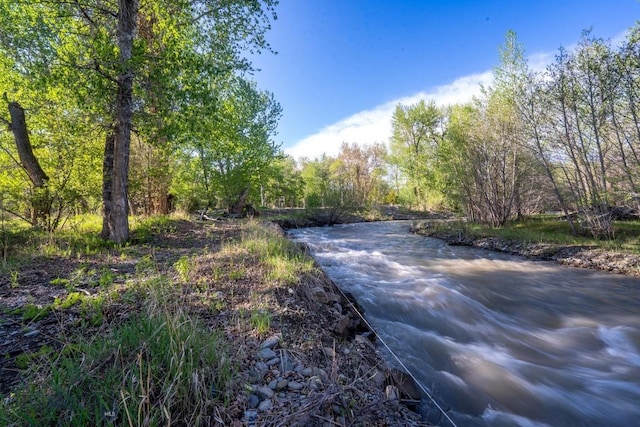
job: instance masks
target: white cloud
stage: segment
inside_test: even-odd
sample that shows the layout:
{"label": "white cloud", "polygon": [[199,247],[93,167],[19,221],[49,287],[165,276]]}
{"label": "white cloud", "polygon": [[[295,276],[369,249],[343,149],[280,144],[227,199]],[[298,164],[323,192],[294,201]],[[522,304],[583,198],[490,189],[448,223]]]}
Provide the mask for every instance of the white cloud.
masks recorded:
{"label": "white cloud", "polygon": [[312,159],[320,157],[323,153],[332,156],[337,155],[343,142],[369,145],[378,142],[387,143],[391,135],[391,121],[392,115],[398,103],[405,105],[415,104],[421,100],[433,100],[439,105],[447,105],[466,102],[471,100],[473,96],[479,94],[481,85],[489,85],[492,78],[492,71],[482,73],[462,77],[447,85],[439,86],[428,92],[423,92],[393,100],[369,110],[362,111],[352,115],[338,122],[328,126],[318,132],[299,141],[289,148],[285,149],[285,152],[295,158],[307,157]]}

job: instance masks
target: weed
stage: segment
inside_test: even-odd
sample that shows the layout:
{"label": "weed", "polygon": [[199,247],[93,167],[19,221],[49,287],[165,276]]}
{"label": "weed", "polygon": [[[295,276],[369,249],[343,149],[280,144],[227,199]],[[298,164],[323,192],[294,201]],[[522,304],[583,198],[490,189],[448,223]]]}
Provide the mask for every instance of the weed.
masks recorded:
{"label": "weed", "polygon": [[12,288],[16,288],[20,286],[19,281],[19,272],[16,270],[11,270],[10,273],[10,287]]}
{"label": "weed", "polygon": [[251,326],[258,334],[263,335],[270,331],[271,323],[271,314],[265,309],[257,309],[252,311],[249,323]]}
{"label": "weed", "polygon": [[192,271],[193,271],[194,267],[191,260],[188,256],[182,256],[173,266],[179,275],[180,279],[183,283],[187,283],[189,280]]}
{"label": "weed", "polygon": [[16,366],[20,369],[26,369],[36,361],[41,358],[47,359],[53,353],[53,349],[49,345],[44,345],[36,352],[26,352],[21,354],[17,356],[15,360]]}
{"label": "weed", "polygon": [[229,272],[229,279],[232,280],[239,280],[243,279],[246,275],[246,269],[243,267],[237,267]]}
{"label": "weed", "polygon": [[98,282],[101,288],[108,288],[114,283],[116,276],[111,270],[106,267],[102,269],[102,273],[100,277]]}
{"label": "weed", "polygon": [[53,308],[60,310],[66,310],[77,304],[82,302],[84,299],[84,295],[79,292],[71,292],[64,298],[58,297],[54,299]]}
{"label": "weed", "polygon": [[49,312],[51,310],[51,306],[39,306],[32,303],[28,303],[21,309],[17,309],[22,311],[22,319],[27,322],[36,320],[46,316]]}
{"label": "weed", "polygon": [[151,271],[156,271],[157,267],[154,258],[153,260],[153,255],[149,254],[142,257],[138,262],[135,267],[136,273],[141,274],[149,273]]}
{"label": "weed", "polygon": [[66,279],[57,277],[57,278],[54,279],[50,281],[50,283],[51,285],[64,287],[66,288],[70,283],[69,279]]}
{"label": "weed", "polygon": [[0,404],[0,425],[42,424],[55,425],[66,419],[71,425],[103,425],[113,423],[115,417],[120,417],[120,424],[139,425],[206,425],[215,423],[210,414],[217,399],[227,402],[233,397],[227,386],[234,379],[237,368],[230,361],[227,342],[221,332],[212,332],[196,318],[191,317],[175,306],[165,307],[161,304],[148,304],[146,311],[123,322],[108,335],[83,339],[73,345],[67,344],[53,363],[36,358],[23,360],[25,366],[28,361],[34,376],[44,378],[43,382],[34,381],[15,391],[11,399],[1,399]]}

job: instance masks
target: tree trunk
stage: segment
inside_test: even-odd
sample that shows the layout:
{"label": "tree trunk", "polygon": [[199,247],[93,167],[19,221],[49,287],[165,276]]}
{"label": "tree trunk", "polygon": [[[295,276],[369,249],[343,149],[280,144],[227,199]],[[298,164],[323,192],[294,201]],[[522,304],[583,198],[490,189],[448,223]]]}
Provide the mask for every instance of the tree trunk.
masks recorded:
{"label": "tree trunk", "polygon": [[112,209],[112,179],[114,163],[114,145],[115,135],[113,129],[109,129],[106,136],[105,143],[105,147],[103,161],[103,187],[102,191],[103,201],[103,221],[102,230],[100,236],[105,239],[110,239],[111,233],[110,227],[111,221],[110,221]]}
{"label": "tree trunk", "polygon": [[236,202],[231,205],[229,209],[229,214],[239,215],[243,213],[245,208],[247,204],[247,200],[249,188],[245,188],[236,201]]}
{"label": "tree trunk", "polygon": [[41,167],[38,161],[33,153],[26,124],[26,120],[24,110],[18,102],[9,102],[8,107],[11,119],[10,128],[13,133],[21,164],[26,171],[35,188],[44,187],[49,178]]}
{"label": "tree trunk", "polygon": [[139,4],[138,0],[118,0],[118,32],[119,61],[123,71],[118,77],[118,89],[116,101],[116,126],[114,142],[114,155],[112,181],[111,215],[106,218],[109,224],[110,239],[119,244],[125,243],[129,238],[128,207],[128,183],[129,161],[133,106],[133,82],[134,74],[131,63],[133,44],[135,35],[137,16]]}
{"label": "tree trunk", "polygon": [[49,195],[47,189],[48,177],[41,167],[33,152],[26,123],[26,119],[24,110],[18,102],[8,102],[8,108],[11,120],[7,125],[13,134],[19,158],[20,164],[26,172],[33,186],[31,202],[30,222],[36,226],[41,220],[45,220],[49,213],[50,209]]}

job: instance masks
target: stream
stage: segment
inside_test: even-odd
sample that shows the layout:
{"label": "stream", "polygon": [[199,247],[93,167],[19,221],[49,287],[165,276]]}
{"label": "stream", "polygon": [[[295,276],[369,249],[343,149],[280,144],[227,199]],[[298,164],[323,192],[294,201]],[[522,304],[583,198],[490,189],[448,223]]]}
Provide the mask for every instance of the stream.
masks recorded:
{"label": "stream", "polygon": [[[458,426],[640,426],[640,279],[542,262],[475,248],[448,245],[441,240],[410,234],[408,221],[375,222],[293,230],[289,232],[292,240],[306,243],[320,266],[342,290],[352,293],[366,311],[365,316],[383,340]],[[446,427],[452,424],[425,398],[420,409],[430,421]]]}

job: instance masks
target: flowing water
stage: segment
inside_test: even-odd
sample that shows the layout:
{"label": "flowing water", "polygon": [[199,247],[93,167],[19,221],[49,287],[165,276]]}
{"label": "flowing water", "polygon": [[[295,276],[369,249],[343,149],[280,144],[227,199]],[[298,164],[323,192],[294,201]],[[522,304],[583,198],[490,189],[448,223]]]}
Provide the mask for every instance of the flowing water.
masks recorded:
{"label": "flowing water", "polygon": [[[366,311],[367,320],[421,384],[425,386],[458,426],[640,426],[640,279],[562,266],[473,248],[447,245],[438,239],[426,238],[409,233],[409,221],[353,224],[291,231],[292,239],[307,243],[319,264],[342,289],[352,293]],[[450,422],[437,416],[435,408],[425,404],[422,410],[434,421],[446,427]]]}

